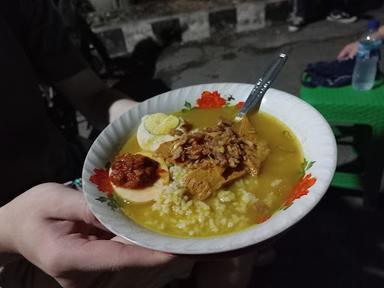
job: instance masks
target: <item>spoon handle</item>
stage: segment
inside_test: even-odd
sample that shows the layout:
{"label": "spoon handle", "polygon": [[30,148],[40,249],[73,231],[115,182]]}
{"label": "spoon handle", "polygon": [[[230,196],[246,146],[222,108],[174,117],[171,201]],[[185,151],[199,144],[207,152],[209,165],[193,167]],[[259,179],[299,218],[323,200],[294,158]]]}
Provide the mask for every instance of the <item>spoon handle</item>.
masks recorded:
{"label": "spoon handle", "polygon": [[257,111],[259,109],[261,101],[267,90],[268,90],[272,83],[276,78],[279,73],[286,62],[288,57],[287,54],[281,53],[278,58],[274,61],[258,80],[247,99],[243,106],[236,116],[235,121],[239,121],[246,114],[250,111],[253,110]]}

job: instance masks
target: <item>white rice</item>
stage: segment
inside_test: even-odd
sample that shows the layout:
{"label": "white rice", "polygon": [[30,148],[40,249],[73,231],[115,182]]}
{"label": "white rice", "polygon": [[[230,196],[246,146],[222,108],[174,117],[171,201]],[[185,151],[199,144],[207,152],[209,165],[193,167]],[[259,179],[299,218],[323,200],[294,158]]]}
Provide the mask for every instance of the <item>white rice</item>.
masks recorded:
{"label": "white rice", "polygon": [[184,235],[195,236],[229,232],[246,227],[251,223],[247,216],[247,211],[250,206],[258,201],[254,194],[248,192],[244,189],[236,189],[235,191],[221,190],[217,192],[215,196],[204,202],[196,199],[188,199],[183,195],[185,191],[184,180],[187,173],[186,170],[178,166],[174,166],[169,169],[172,179],[171,184],[161,192],[151,208],[159,214],[159,217],[147,225],[154,226],[163,230],[171,225]]}

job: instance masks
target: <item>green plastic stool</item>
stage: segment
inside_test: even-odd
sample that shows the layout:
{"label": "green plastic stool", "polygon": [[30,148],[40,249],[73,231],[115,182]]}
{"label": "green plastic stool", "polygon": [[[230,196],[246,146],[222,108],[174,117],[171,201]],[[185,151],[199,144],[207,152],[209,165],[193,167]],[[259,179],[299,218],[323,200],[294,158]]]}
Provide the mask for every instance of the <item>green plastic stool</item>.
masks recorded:
{"label": "green plastic stool", "polygon": [[324,87],[310,88],[302,86],[300,92],[300,97],[313,106],[324,116],[331,125],[353,125],[360,124],[370,126],[372,133],[369,140],[368,152],[365,158],[365,164],[361,173],[354,173],[342,172],[337,170],[331,184],[334,187],[351,189],[363,191],[364,205],[370,207],[376,206],[377,202],[377,197],[380,190],[381,178],[383,173],[384,161],[384,85],[380,80],[371,91],[356,91],[350,86],[346,86],[338,88],[328,88]]}

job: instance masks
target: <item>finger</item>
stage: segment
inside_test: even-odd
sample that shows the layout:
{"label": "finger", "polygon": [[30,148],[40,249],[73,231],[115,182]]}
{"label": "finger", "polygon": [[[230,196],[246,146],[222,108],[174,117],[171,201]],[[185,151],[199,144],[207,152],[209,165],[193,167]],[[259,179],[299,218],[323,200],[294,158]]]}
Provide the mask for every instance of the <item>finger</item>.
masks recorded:
{"label": "finger", "polygon": [[83,194],[78,191],[65,186],[60,184],[56,184],[52,183],[49,187],[51,191],[47,191],[45,199],[45,203],[50,203],[47,206],[48,211],[43,211],[46,213],[45,217],[52,219],[66,220],[73,221],[82,221],[86,223],[91,224],[103,230],[108,231],[95,217],[92,213],[88,208],[85,200]]}
{"label": "finger", "polygon": [[352,59],[356,56],[357,52],[357,48],[358,47],[354,48],[349,52],[348,57],[348,58]]}
{"label": "finger", "polygon": [[346,50],[347,49],[344,49],[338,54],[337,59],[340,60],[345,59],[348,54]]}
{"label": "finger", "polygon": [[[116,236],[112,232],[106,231],[95,226],[91,224],[88,224],[84,222],[80,221],[74,221],[76,222],[70,221],[60,221],[60,223],[66,222],[70,222],[73,224],[68,227],[72,227],[70,231],[77,231],[81,233],[81,235],[86,236],[94,236],[98,239],[110,240],[111,239]],[[66,229],[62,229],[62,232],[65,233],[67,232]],[[55,224],[58,225],[60,224]]]}
{"label": "finger", "polygon": [[128,245],[136,245],[136,244],[128,240],[118,236],[116,236],[114,237],[110,240],[122,243]]}
{"label": "finger", "polygon": [[175,257],[171,255],[151,250],[137,246],[123,244],[119,242],[108,240],[99,240],[95,241],[89,241],[82,245],[81,248],[72,249],[64,256],[68,258],[69,263],[73,263],[75,269],[79,269],[91,271],[110,270],[115,270],[130,267],[148,267],[160,265],[167,263],[173,260]]}

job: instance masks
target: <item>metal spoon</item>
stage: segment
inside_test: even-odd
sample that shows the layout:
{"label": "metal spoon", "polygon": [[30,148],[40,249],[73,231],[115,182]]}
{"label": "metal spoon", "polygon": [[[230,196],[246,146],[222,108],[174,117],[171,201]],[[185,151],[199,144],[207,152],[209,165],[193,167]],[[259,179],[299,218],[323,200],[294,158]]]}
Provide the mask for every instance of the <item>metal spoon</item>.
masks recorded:
{"label": "metal spoon", "polygon": [[286,53],[281,53],[278,58],[274,61],[258,80],[244,104],[240,111],[237,114],[235,118],[235,122],[239,122],[247,113],[252,112],[258,112],[263,97],[279,73],[286,62],[288,57]]}

